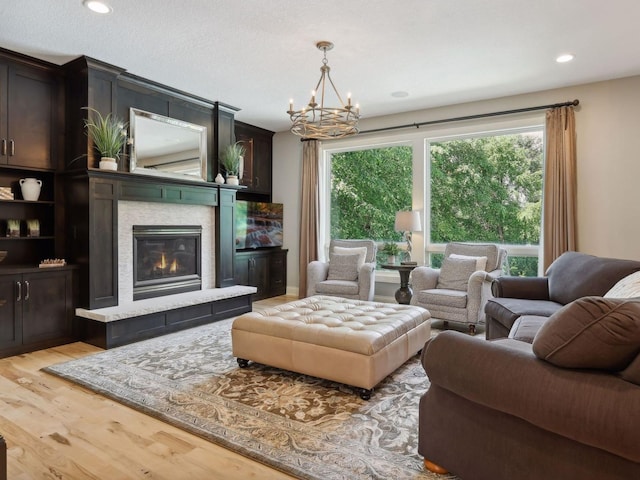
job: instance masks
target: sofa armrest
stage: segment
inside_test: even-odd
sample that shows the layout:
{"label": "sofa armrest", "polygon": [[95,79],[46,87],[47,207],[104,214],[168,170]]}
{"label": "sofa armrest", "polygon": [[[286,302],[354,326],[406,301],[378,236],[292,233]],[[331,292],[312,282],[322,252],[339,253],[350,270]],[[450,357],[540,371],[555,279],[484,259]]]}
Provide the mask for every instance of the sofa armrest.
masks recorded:
{"label": "sofa armrest", "polygon": [[359,289],[359,299],[365,301],[369,301],[373,300],[375,287],[375,276],[376,262],[368,263],[363,264],[359,271],[358,277]]}
{"label": "sofa armrest", "polygon": [[501,276],[494,279],[491,286],[491,290],[494,297],[513,298],[537,300],[549,300],[548,281],[548,277],[521,277]]}
{"label": "sofa armrest", "polygon": [[594,447],[599,448],[635,462],[640,462],[640,429],[634,427],[640,423],[640,386],[626,382],[610,372],[559,368],[535,357],[530,344],[511,339],[498,340],[489,342],[454,331],[445,331],[428,342],[423,350],[422,362],[430,382],[463,398],[496,411],[520,418],[540,428]]}

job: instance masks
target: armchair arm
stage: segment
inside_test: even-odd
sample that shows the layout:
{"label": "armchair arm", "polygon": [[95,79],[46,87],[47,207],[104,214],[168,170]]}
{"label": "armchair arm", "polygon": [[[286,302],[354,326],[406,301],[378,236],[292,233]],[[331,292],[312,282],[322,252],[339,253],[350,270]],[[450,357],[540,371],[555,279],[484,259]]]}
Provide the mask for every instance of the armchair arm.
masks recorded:
{"label": "armchair arm", "polygon": [[484,311],[481,311],[481,306],[484,305],[488,292],[491,280],[495,278],[492,274],[485,271],[480,270],[473,273],[469,278],[467,290],[467,313],[468,323],[476,324],[476,322],[483,323],[484,321]]}
{"label": "armchair arm", "polygon": [[316,284],[323,281],[327,279],[329,267],[329,264],[324,262],[318,261],[317,260],[309,263],[307,267],[307,290],[306,295],[311,296],[316,294]]}
{"label": "armchair arm", "polygon": [[358,273],[358,279],[359,287],[358,292],[360,300],[370,301],[374,298],[375,282],[375,273],[376,263],[365,263],[360,269]]}
{"label": "armchair arm", "polygon": [[432,289],[436,288],[437,283],[440,271],[439,269],[434,269],[430,267],[417,267],[412,271],[411,275],[411,279],[412,287],[414,291],[418,291]]}
{"label": "armchair arm", "polygon": [[635,462],[640,462],[640,429],[629,426],[640,420],[638,405],[640,401],[640,387],[625,381],[610,372],[559,368],[535,357],[530,344],[511,339],[488,342],[455,331],[444,331],[429,341],[423,350],[422,363],[433,388],[442,388],[475,403],[522,419],[540,428],[610,452]]}
{"label": "armchair arm", "polygon": [[493,280],[491,287],[492,294],[496,297],[513,298],[536,300],[549,300],[548,281],[548,277],[518,277],[502,276]]}

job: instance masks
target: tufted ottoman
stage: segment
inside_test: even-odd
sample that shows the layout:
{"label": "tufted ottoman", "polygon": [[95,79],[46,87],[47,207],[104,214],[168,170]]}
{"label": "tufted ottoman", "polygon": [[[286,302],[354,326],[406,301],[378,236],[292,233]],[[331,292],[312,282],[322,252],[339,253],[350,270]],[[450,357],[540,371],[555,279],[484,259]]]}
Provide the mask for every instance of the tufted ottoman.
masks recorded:
{"label": "tufted ottoman", "polygon": [[369,399],[374,386],[423,348],[424,344],[430,337],[430,313],[425,309],[417,306],[379,303],[325,296],[314,296],[257,312],[243,314],[234,320],[231,331],[233,353],[241,367],[246,367],[249,360],[259,363],[358,387],[362,398]]}

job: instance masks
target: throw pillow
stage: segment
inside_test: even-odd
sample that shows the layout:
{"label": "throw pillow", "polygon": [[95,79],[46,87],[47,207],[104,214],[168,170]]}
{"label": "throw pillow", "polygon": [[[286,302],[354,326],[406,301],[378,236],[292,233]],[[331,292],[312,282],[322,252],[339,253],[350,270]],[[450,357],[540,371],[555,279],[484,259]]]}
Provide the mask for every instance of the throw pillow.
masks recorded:
{"label": "throw pillow", "polygon": [[625,298],[640,297],[640,270],[623,278],[614,285],[604,296],[606,298]]}
{"label": "throw pillow", "polygon": [[601,369],[617,371],[627,367],[640,351],[640,301],[625,299],[607,299],[600,297],[584,297],[570,303],[551,315],[535,336],[533,343],[533,351],[537,357],[560,367]]}
{"label": "throw pillow", "polygon": [[452,258],[449,256],[443,260],[437,283],[436,288],[456,290],[463,291],[467,290],[468,281],[470,277],[476,270],[476,259],[468,259]]}
{"label": "throw pillow", "polygon": [[358,271],[364,264],[366,259],[367,251],[367,247],[347,247],[333,246],[333,253],[347,255],[359,254],[358,267]]}
{"label": "throw pillow", "polygon": [[637,385],[640,385],[640,353],[626,368],[619,373],[620,377],[624,380]]}
{"label": "throw pillow", "polygon": [[463,255],[453,253],[449,255],[449,258],[468,259],[472,259],[476,261],[476,271],[486,271],[487,261],[488,260],[486,256],[475,256]]}
{"label": "throw pillow", "polygon": [[356,281],[358,277],[358,270],[359,256],[358,254],[352,255],[346,255],[331,253],[328,274],[328,280]]}

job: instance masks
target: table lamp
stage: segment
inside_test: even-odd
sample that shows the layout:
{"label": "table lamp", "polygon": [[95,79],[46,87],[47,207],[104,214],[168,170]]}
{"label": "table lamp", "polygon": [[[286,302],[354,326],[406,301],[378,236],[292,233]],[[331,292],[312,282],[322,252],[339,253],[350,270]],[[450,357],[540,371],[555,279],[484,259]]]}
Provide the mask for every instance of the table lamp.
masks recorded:
{"label": "table lamp", "polygon": [[403,232],[403,234],[407,243],[406,260],[410,262],[411,258],[412,245],[411,240],[412,232],[417,231],[422,231],[420,216],[418,211],[399,211],[396,213],[394,230],[396,231]]}

